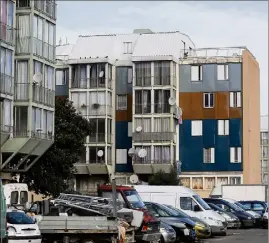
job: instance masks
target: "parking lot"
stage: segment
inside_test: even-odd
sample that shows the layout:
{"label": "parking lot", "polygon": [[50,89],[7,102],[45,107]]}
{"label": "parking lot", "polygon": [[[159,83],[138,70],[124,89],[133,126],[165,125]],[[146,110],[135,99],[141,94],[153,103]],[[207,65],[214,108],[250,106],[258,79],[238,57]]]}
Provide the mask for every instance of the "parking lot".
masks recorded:
{"label": "parking lot", "polygon": [[242,243],[267,243],[268,241],[268,230],[264,229],[248,229],[246,230],[228,230],[228,235],[225,237],[215,237],[211,239],[205,240],[204,243],[212,243],[216,242],[227,243],[241,242]]}

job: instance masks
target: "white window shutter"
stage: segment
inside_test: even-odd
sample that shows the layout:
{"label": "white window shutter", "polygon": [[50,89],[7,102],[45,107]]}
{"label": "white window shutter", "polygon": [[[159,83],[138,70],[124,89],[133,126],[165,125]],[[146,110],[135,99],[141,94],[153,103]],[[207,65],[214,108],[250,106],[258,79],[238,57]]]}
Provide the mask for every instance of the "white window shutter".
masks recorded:
{"label": "white window shutter", "polygon": [[229,120],[225,120],[225,135],[229,135]]}
{"label": "white window shutter", "polygon": [[127,149],[117,149],[116,152],[116,164],[127,164]]}
{"label": "white window shutter", "polygon": [[234,149],[236,149],[232,147],[231,149],[230,147],[230,162],[233,163],[235,162],[235,153]]}
{"label": "white window shutter", "polygon": [[241,107],[241,92],[237,92],[237,107]]}
{"label": "white window shutter", "polygon": [[214,163],[215,161],[215,148],[211,148],[210,150],[211,154],[211,163]]}
{"label": "white window shutter", "polygon": [[218,120],[218,135],[224,135],[224,127],[223,120]]}
{"label": "white window shutter", "polygon": [[230,107],[234,107],[234,93],[232,92],[230,92]]}
{"label": "white window shutter", "polygon": [[229,64],[225,65],[225,70],[226,74],[225,79],[228,80],[229,78],[229,65],[227,65]]}
{"label": "white window shutter", "polygon": [[238,149],[238,162],[241,163],[242,162],[241,157],[242,157],[241,152],[241,147],[236,148]]}
{"label": "white window shutter", "polygon": [[128,137],[132,137],[132,122],[128,122]]}
{"label": "white window shutter", "polygon": [[220,80],[224,80],[225,78],[225,74],[224,67],[225,69],[224,65],[217,65],[217,79]]}
{"label": "white window shutter", "polygon": [[191,81],[199,81],[199,77],[198,72],[199,68],[198,70],[199,66],[191,66]]}

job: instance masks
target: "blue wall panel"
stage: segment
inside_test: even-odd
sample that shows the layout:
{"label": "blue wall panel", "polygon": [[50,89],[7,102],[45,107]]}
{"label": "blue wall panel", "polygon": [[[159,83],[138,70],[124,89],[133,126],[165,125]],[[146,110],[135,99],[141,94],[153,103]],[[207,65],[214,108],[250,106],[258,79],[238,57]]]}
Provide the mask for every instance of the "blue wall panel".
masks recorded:
{"label": "blue wall panel", "polygon": [[[128,122],[116,122],[116,149],[127,149],[127,152],[132,146],[132,137],[128,137]],[[127,156],[127,164],[117,164],[117,160],[116,163],[116,172],[128,172],[132,173],[133,171],[132,165],[132,161],[131,157]]]}
{"label": "blue wall panel", "polygon": [[67,84],[65,85],[56,85],[55,88],[55,96],[69,96],[69,85]]}
{"label": "blue wall panel", "polygon": [[[230,147],[242,146],[241,141],[241,119],[230,119],[230,134],[226,136],[219,136],[217,128],[217,120],[207,119],[203,121],[203,136],[191,136],[191,120],[184,120],[182,125],[180,125],[180,149],[179,153],[180,159],[182,163],[182,171],[185,172],[198,171],[202,172],[209,171],[242,171],[242,163],[230,163]],[[215,148],[215,163],[203,163],[203,148]]]}

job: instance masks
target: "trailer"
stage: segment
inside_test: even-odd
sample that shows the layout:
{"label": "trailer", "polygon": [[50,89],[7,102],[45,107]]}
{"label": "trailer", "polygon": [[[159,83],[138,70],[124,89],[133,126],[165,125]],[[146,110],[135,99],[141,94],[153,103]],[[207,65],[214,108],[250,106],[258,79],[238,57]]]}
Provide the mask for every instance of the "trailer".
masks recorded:
{"label": "trailer", "polygon": [[101,216],[96,217],[66,216],[42,216],[38,223],[40,231],[42,235],[43,242],[54,242],[71,243],[77,242],[84,243],[89,242],[93,243],[112,242],[110,243],[129,242],[127,243],[135,242],[134,237],[135,231],[135,227],[128,227],[127,223],[116,218]]}

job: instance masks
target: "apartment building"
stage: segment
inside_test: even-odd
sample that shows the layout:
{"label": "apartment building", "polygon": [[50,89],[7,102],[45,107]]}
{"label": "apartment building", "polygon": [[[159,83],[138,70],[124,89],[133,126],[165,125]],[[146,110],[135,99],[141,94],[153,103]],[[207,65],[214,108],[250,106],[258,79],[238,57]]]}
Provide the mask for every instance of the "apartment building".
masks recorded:
{"label": "apartment building", "polygon": [[[179,96],[179,59],[182,48],[194,48],[194,44],[187,35],[177,32],[168,32],[154,33],[149,30],[135,30],[132,34],[91,36],[80,36],[70,52],[68,51],[62,53],[68,53],[69,77],[69,96],[77,110],[93,124],[92,134],[85,140],[85,150],[77,164],[76,189],[82,191],[94,191],[97,184],[107,181],[111,170],[115,169],[117,183],[128,183],[129,176],[135,172],[142,180],[147,180],[148,176],[161,169],[168,171],[178,159],[179,109],[178,104]],[[66,47],[60,46],[57,51],[60,60],[60,52]],[[61,82],[61,78],[56,77],[56,83]],[[64,90],[65,82],[60,89]]]}
{"label": "apartment building", "polygon": [[18,173],[27,171],[53,143],[54,137],[54,116],[55,94],[54,68],[55,64],[55,37],[56,15],[56,5],[54,0],[33,1],[27,0],[7,0],[0,1],[1,11],[0,45],[1,51],[1,84],[0,88],[1,106],[1,163],[0,172],[16,172]]}
{"label": "apartment building", "polygon": [[245,48],[218,48],[198,49],[182,60],[179,73],[180,92],[179,97],[179,104],[183,111],[183,123],[180,127],[180,149],[179,154],[182,165],[182,180],[184,185],[196,190],[199,194],[207,196],[214,185],[229,184],[259,184],[261,179],[260,156],[260,100],[259,69],[258,63],[250,52]]}
{"label": "apartment building", "polygon": [[261,183],[266,184],[268,183],[268,115],[264,116],[261,116],[261,124],[260,139],[261,151],[260,149],[261,155]]}

